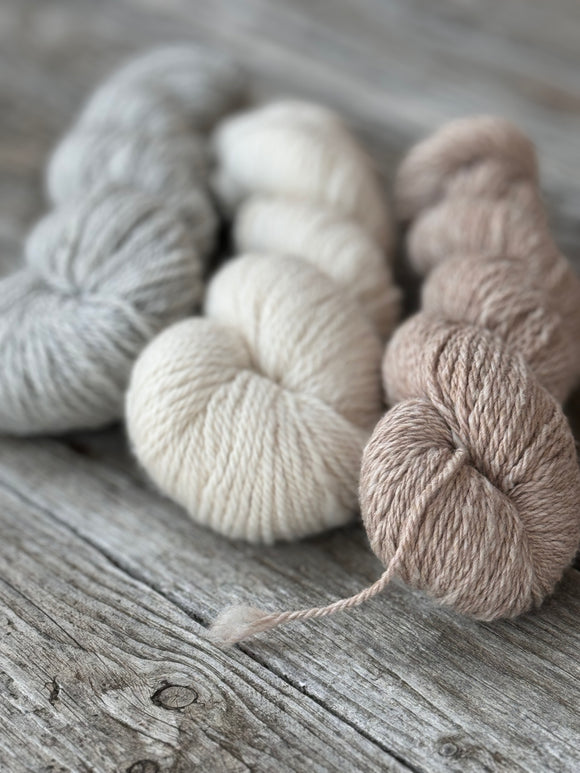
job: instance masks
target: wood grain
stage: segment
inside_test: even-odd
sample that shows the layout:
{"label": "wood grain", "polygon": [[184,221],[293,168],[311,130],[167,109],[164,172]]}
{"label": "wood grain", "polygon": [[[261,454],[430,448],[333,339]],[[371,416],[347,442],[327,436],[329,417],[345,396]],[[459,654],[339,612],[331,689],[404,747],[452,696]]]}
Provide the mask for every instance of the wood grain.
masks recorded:
{"label": "wood grain", "polygon": [[[580,574],[571,570],[558,594],[538,613],[513,622],[479,625],[433,606],[427,599],[397,584],[378,601],[350,615],[280,630],[240,647],[245,658],[264,667],[284,684],[344,721],[376,745],[418,770],[543,770],[566,771],[579,764],[580,702],[577,686],[580,670],[575,657],[580,643]],[[160,595],[205,625],[222,605],[235,600],[259,600],[273,607],[310,604],[353,592],[378,574],[378,563],[371,557],[358,529],[345,530],[304,544],[265,549],[228,543],[189,522],[182,512],[145,487],[137,473],[116,472],[114,457],[79,456],[59,444],[6,440],[0,444],[0,490],[14,492],[28,509],[50,512],[52,518],[108,559],[114,568]],[[225,655],[237,661],[241,654]],[[508,722],[512,715],[524,720]]]}
{"label": "wood grain", "polygon": [[44,770],[78,772],[122,770],[127,771],[257,771],[284,770],[321,771],[333,768],[401,771],[405,768],[350,726],[253,660],[238,653],[225,653],[203,640],[198,622],[163,595],[119,568],[113,557],[93,547],[43,507],[24,501],[17,491],[0,491],[0,683],[3,695],[0,704],[0,770],[12,772]]}
{"label": "wood grain", "polygon": [[[541,611],[512,622],[481,625],[458,618],[398,584],[365,608],[327,621],[285,628],[225,653],[206,642],[203,630],[218,609],[232,600],[257,601],[275,608],[321,603],[355,591],[377,576],[379,568],[357,526],[297,545],[263,549],[229,543],[191,524],[180,510],[152,491],[131,459],[120,429],[53,440],[0,440],[0,771],[213,771],[373,770],[458,771],[573,771],[580,768],[580,624],[580,574],[571,569],[557,594]],[[42,174],[45,157],[95,83],[125,57],[148,46],[186,39],[209,41],[231,50],[249,70],[258,98],[290,93],[319,99],[342,111],[368,146],[388,183],[399,159],[412,142],[452,116],[478,112],[500,113],[517,121],[538,143],[545,189],[559,243],[580,269],[580,160],[578,130],[580,111],[580,5],[574,0],[331,0],[4,0],[0,6],[0,272],[17,266],[26,229],[44,209]]]}

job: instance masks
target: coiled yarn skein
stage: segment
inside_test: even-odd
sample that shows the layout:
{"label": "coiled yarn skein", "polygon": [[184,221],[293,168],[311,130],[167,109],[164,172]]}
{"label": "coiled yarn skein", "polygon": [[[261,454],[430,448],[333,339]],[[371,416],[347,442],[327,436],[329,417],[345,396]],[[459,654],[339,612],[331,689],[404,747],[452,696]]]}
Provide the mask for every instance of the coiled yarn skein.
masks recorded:
{"label": "coiled yarn skein", "polygon": [[244,92],[240,75],[229,59],[204,49],[185,46],[154,51],[129,63],[97,89],[74,126],[54,152],[47,170],[47,186],[54,210],[34,228],[25,245],[26,266],[0,282],[0,431],[18,434],[57,432],[103,425],[122,416],[124,393],[133,361],[145,344],[165,326],[191,312],[203,294],[203,263],[213,248],[217,219],[209,193],[209,162],[207,132],[220,117],[238,105]]}
{"label": "coiled yarn skein", "polygon": [[127,397],[127,424],[134,452],[160,489],[185,507],[193,519],[227,536],[257,542],[298,539],[347,522],[355,512],[361,451],[381,410],[381,340],[393,322],[398,299],[384,255],[391,234],[387,207],[370,162],[334,114],[318,106],[296,102],[270,105],[230,119],[218,127],[214,143],[218,162],[217,187],[227,205],[239,205],[234,230],[239,249],[250,251],[229,261],[208,285],[204,319],[190,319],[168,328],[146,348],[135,364]]}
{"label": "coiled yarn skein", "polygon": [[496,118],[475,118],[452,123],[413,150],[400,168],[397,189],[398,209],[409,225],[409,254],[415,266],[431,273],[423,289],[423,311],[398,328],[386,350],[383,373],[388,399],[396,406],[379,422],[364,452],[360,485],[361,510],[372,548],[387,568],[376,583],[352,597],[320,608],[275,614],[244,607],[227,611],[214,625],[214,637],[229,643],[282,623],[327,615],[359,604],[383,590],[394,575],[459,612],[483,620],[515,616],[543,602],[573,558],[580,538],[580,477],[573,437],[556,398],[563,400],[578,378],[580,283],[550,238],[538,191],[534,147],[512,124]]}

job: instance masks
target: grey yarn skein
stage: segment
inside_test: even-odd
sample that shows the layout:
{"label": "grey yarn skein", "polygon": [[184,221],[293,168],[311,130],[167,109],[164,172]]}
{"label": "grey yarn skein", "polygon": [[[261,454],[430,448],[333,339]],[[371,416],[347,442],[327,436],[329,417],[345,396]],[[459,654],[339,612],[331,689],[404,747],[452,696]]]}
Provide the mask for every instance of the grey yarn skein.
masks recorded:
{"label": "grey yarn skein", "polygon": [[156,50],[130,62],[99,87],[54,152],[47,168],[47,190],[54,210],[35,225],[25,244],[25,266],[0,282],[0,432],[22,435],[100,427],[122,416],[124,395],[132,364],[146,343],[166,326],[190,313],[202,299],[204,267],[216,241],[217,214],[209,192],[210,165],[207,134],[216,121],[243,102],[243,78],[227,56],[190,45]]}

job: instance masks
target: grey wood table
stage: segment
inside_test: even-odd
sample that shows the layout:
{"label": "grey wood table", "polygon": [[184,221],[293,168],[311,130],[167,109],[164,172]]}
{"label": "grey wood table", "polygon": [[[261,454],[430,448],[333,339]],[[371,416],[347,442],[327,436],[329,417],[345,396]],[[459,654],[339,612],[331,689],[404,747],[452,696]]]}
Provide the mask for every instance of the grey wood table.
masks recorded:
{"label": "grey wood table", "polygon": [[[191,523],[181,510],[152,491],[129,456],[121,428],[48,440],[0,439],[0,768],[1,772],[129,771],[135,773],[206,771],[576,771],[580,769],[580,574],[574,568],[541,611],[507,623],[477,624],[435,607],[424,597],[395,583],[386,594],[351,614],[279,630],[224,652],[204,638],[209,619],[233,598],[288,608],[328,601],[360,589],[381,571],[357,526],[300,544],[266,549],[228,543]],[[546,195],[560,245],[580,267],[580,6],[576,0],[187,0],[2,0],[0,7],[0,257],[4,271],[18,263],[24,232],[43,208],[42,169],[47,153],[95,83],[129,53],[168,41],[207,40],[229,49],[249,68],[258,98],[288,93],[320,99],[343,112],[369,148],[389,181],[400,155],[415,140],[452,116],[481,112],[499,113],[517,121],[538,142]]]}

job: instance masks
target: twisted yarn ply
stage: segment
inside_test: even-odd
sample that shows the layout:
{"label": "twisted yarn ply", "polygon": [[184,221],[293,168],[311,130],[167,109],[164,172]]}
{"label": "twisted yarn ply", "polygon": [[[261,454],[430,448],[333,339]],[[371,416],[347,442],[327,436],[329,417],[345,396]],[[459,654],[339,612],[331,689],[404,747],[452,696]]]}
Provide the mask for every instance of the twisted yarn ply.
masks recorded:
{"label": "twisted yarn ply", "polygon": [[127,397],[127,424],[135,454],[161,490],[183,505],[195,520],[227,536],[257,542],[297,539],[344,523],[354,516],[361,451],[381,410],[380,336],[388,334],[398,300],[384,255],[390,233],[387,207],[370,163],[334,113],[314,105],[293,102],[270,105],[230,119],[218,127],[214,142],[218,163],[216,186],[226,206],[239,205],[234,228],[238,248],[249,251],[228,262],[208,285],[204,318],[190,319],[170,327],[148,345],[135,364]]}
{"label": "twisted yarn ply", "polygon": [[423,310],[398,329],[387,348],[382,371],[391,409],[378,424],[364,452],[360,485],[361,510],[372,548],[387,569],[375,584],[352,597],[324,607],[270,615],[252,608],[235,609],[218,618],[213,635],[229,643],[290,620],[319,617],[359,604],[383,590],[394,575],[462,613],[484,620],[515,616],[542,602],[553,589],[574,556],[580,536],[580,477],[573,437],[558,403],[578,380],[580,329],[580,282],[557,250],[549,234],[537,186],[536,159],[532,144],[516,127],[498,118],[475,118],[452,123],[414,149],[401,166],[396,188],[400,216],[409,223],[409,257],[418,269],[431,272],[423,291]]}
{"label": "twisted yarn ply", "polygon": [[34,228],[25,245],[26,266],[0,282],[0,431],[21,434],[62,431],[102,425],[122,416],[124,393],[133,361],[146,342],[168,324],[190,313],[203,295],[203,263],[213,247],[217,218],[208,187],[210,168],[206,133],[220,117],[239,104],[243,91],[240,75],[229,59],[204,49],[185,46],[154,51],[129,63],[96,90],[74,126],[54,152],[47,169],[47,188],[55,209]]}

